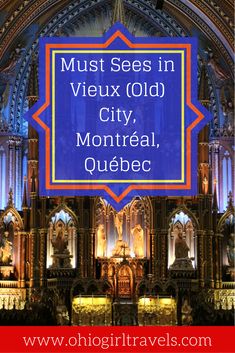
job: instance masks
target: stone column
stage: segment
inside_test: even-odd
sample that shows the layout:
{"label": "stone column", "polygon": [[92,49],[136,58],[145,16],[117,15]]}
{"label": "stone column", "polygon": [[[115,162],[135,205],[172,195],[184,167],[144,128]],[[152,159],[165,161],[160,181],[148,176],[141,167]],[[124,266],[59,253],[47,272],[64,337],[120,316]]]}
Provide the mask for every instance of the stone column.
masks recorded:
{"label": "stone column", "polygon": [[39,258],[40,256],[39,264],[39,268],[40,286],[43,287],[44,287],[46,283],[46,272],[47,254],[47,229],[43,228],[42,227],[39,231],[40,245],[40,251]]}
{"label": "stone column", "polygon": [[167,238],[168,232],[166,229],[162,229],[160,233],[160,247],[159,251],[160,251],[159,263],[161,271],[160,273],[161,279],[162,281],[166,280],[167,274]]}
{"label": "stone column", "polygon": [[131,231],[130,218],[129,211],[127,215],[126,213],[126,233],[128,245],[131,246]]}
{"label": "stone column", "polygon": [[46,226],[46,198],[47,197],[44,196],[40,197],[41,203],[41,218],[40,216],[41,220],[40,225],[41,228],[45,228]]}
{"label": "stone column", "polygon": [[26,267],[25,269],[26,263],[26,234],[25,232],[21,232],[20,237],[20,267],[19,282],[19,286],[20,288],[24,288],[25,286],[25,281],[26,273],[25,275]]}
{"label": "stone column", "polygon": [[149,273],[154,275],[155,277],[156,273],[156,270],[154,265],[155,261],[156,258],[157,260],[157,254],[156,249],[157,251],[156,242],[156,231],[155,229],[151,229],[150,232],[150,264]]}
{"label": "stone column", "polygon": [[158,281],[160,278],[161,274],[161,270],[160,266],[161,262],[161,239],[160,230],[158,229],[155,234],[154,238],[154,242],[153,246],[154,248],[153,250],[155,254],[155,258],[153,260],[153,268],[154,276]]}
{"label": "stone column", "polygon": [[[212,176],[215,181],[216,179],[216,192],[220,200],[221,191],[219,185],[222,185],[222,183],[220,179],[221,176],[219,172],[220,148],[219,141],[214,141],[213,144],[213,157],[214,155],[213,162],[213,176]],[[220,209],[220,204],[219,207]]]}
{"label": "stone column", "polygon": [[216,233],[215,236],[215,245],[216,243],[215,250],[215,261],[216,259],[215,266],[215,277],[216,283],[215,281],[215,286],[217,289],[222,288],[222,258],[221,260],[222,252],[222,237],[223,235],[219,233]]}
{"label": "stone column", "polygon": [[105,229],[106,241],[106,249],[105,256],[108,256],[108,249],[109,251],[108,247],[110,239],[109,240],[110,232],[110,227],[109,218],[109,214],[105,214],[105,219],[106,225]]}
{"label": "stone column", "polygon": [[84,228],[79,228],[78,233],[78,276],[85,276],[84,261],[84,246],[83,248],[84,242]]}
{"label": "stone column", "polygon": [[202,230],[198,230],[197,233],[197,239],[198,239],[197,243],[197,247],[198,265],[198,272],[199,286],[202,288],[204,288],[205,282],[205,265],[204,246],[204,231]]}
{"label": "stone column", "polygon": [[34,287],[35,283],[35,260],[36,242],[36,229],[31,229],[31,231],[29,235],[29,243],[30,249],[29,254],[30,272],[30,286],[31,288]]}
{"label": "stone column", "polygon": [[88,259],[88,277],[94,277],[95,275],[95,230],[94,228],[90,228],[89,231],[89,242]]}
{"label": "stone column", "polygon": [[[3,180],[5,172],[2,167],[2,154],[3,156],[2,151],[3,147],[1,145],[0,154],[0,191],[3,197],[3,193],[5,193],[5,187],[3,190]],[[2,196],[0,199],[0,209],[4,209],[5,208],[5,204],[3,203]]]}
{"label": "stone column", "polygon": [[15,165],[14,156],[14,152],[15,142],[13,136],[11,139],[10,137],[8,142],[9,150],[9,162],[8,167],[9,165],[8,176],[8,189],[12,188],[13,194],[14,196],[15,194],[14,183]]}
{"label": "stone column", "polygon": [[206,247],[207,251],[206,255],[207,261],[207,274],[211,289],[212,288],[214,288],[214,271],[213,266],[214,268],[213,248],[213,242],[212,244],[213,238],[213,231],[208,231],[206,238]]}
{"label": "stone column", "polygon": [[14,181],[13,181],[15,185],[14,190],[15,188],[15,204],[16,208],[20,208],[21,207],[22,187],[22,138],[17,138],[15,141],[15,170]]}
{"label": "stone column", "polygon": [[90,197],[90,216],[89,223],[90,221],[89,232],[89,239],[88,244],[89,248],[88,253],[88,261],[89,266],[88,271],[88,276],[91,277],[95,277],[95,197]]}

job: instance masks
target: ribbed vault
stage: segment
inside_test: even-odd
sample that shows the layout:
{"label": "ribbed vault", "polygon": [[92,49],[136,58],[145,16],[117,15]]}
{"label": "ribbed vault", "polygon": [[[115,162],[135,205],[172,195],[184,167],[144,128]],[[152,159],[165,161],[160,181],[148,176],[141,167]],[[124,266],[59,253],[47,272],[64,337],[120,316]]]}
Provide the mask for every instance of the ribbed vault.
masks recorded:
{"label": "ribbed vault", "polygon": [[[41,36],[63,35],[67,36],[84,35],[102,35],[110,26],[112,22],[114,1],[106,0],[86,0],[80,1],[52,0],[25,0],[23,1],[8,1],[0,2],[1,15],[0,22],[1,26],[0,37],[1,44],[0,51],[1,66],[6,68],[9,64],[9,57],[12,57],[17,47],[24,48],[15,68],[15,79],[11,79],[11,90],[9,96],[9,104],[6,117],[10,126],[11,131],[18,134],[23,134],[24,124],[22,117],[23,113],[27,108],[25,104],[32,52],[37,52],[38,40]],[[199,53],[202,60],[207,61],[208,52],[220,58],[221,64],[228,75],[232,77],[233,67],[232,57],[233,37],[232,28],[233,24],[232,9],[232,2],[227,0],[222,3],[217,1],[207,0],[200,1],[196,0],[191,1],[185,0],[165,0],[163,10],[156,9],[156,1],[128,0],[124,0],[125,16],[125,23],[130,32],[137,36],[197,36],[199,40]],[[4,88],[4,84],[0,89],[0,95]]]}

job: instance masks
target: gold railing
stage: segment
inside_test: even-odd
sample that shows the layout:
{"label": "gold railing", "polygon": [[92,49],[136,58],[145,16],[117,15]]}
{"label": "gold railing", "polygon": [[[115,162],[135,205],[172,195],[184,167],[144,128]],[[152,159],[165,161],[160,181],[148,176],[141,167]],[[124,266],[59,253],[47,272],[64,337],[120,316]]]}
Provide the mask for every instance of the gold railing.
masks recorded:
{"label": "gold railing", "polygon": [[166,325],[168,326],[177,325],[177,311],[176,302],[174,298],[170,297],[157,297],[146,296],[139,298],[138,305],[138,318],[139,326],[155,326],[162,325],[160,326]]}
{"label": "gold railing", "polygon": [[0,280],[0,288],[17,288],[18,286],[18,281],[14,280]]}
{"label": "gold railing", "polygon": [[78,296],[73,298],[72,306],[73,310],[73,325],[86,326],[104,326],[102,325],[108,326],[112,324],[112,305],[111,298],[104,296]]}

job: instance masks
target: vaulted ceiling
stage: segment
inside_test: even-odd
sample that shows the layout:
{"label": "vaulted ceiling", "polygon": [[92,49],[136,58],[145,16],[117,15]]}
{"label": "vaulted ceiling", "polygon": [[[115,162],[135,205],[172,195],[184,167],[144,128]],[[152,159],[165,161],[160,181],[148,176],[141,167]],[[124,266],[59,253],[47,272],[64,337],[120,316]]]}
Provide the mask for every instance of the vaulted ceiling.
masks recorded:
{"label": "vaulted ceiling", "polygon": [[[163,10],[156,10],[156,0],[147,0],[143,1],[131,0],[123,0],[127,12],[130,11],[144,18],[148,22],[157,27],[157,17],[165,17],[170,16],[190,34],[193,35],[196,28],[209,40],[215,45],[223,46],[231,56],[234,42],[233,29],[233,16],[234,8],[232,0],[217,1],[213,0],[165,0]],[[0,59],[6,53],[8,48],[12,48],[16,40],[32,26],[36,26],[37,28],[35,35],[47,24],[51,21],[58,22],[66,12],[70,14],[71,21],[74,16],[74,11],[79,8],[77,17],[83,17],[87,12],[87,19],[89,20],[91,10],[101,8],[107,5],[111,7],[115,1],[105,0],[78,1],[58,0],[2,0],[0,3],[1,16],[0,21],[1,26],[0,35],[1,46],[0,47]],[[161,28],[162,23],[158,23],[159,30]]]}
{"label": "vaulted ceiling", "polygon": [[[38,38],[42,36],[94,36],[101,35],[111,26],[115,0],[83,0],[79,1],[57,0],[0,0],[0,97],[6,90],[6,84],[10,83],[9,97],[9,103],[5,113],[15,132],[20,132],[23,123],[16,121],[21,119],[24,107],[32,53],[37,52]],[[231,81],[233,76],[233,47],[234,43],[233,30],[233,18],[234,6],[232,0],[164,0],[163,10],[157,9],[157,0],[123,0],[126,27],[136,36],[198,36],[199,44],[199,61],[208,63],[212,57],[226,77]],[[214,84],[220,87],[220,82]]]}

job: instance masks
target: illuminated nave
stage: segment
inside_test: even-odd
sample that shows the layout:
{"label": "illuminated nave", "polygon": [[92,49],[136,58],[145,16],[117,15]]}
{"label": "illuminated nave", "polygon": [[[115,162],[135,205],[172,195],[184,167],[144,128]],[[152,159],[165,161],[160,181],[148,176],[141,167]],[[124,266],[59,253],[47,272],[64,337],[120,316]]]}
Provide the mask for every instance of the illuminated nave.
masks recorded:
{"label": "illuminated nave", "polygon": [[[233,325],[233,315],[235,303],[234,230],[234,177],[233,14],[233,1],[139,0],[83,0],[79,1],[57,0],[7,0],[0,3],[0,225],[0,325],[7,325],[153,325]],[[43,36],[71,37],[80,36],[101,36],[117,21],[122,22],[133,36],[180,37],[194,36],[198,38],[198,99],[211,113],[213,117],[209,125],[203,128],[198,137],[198,195],[193,197],[135,197],[118,213],[104,198],[83,196],[65,197],[39,197],[38,133],[24,120],[24,114],[38,99],[38,39]]]}

